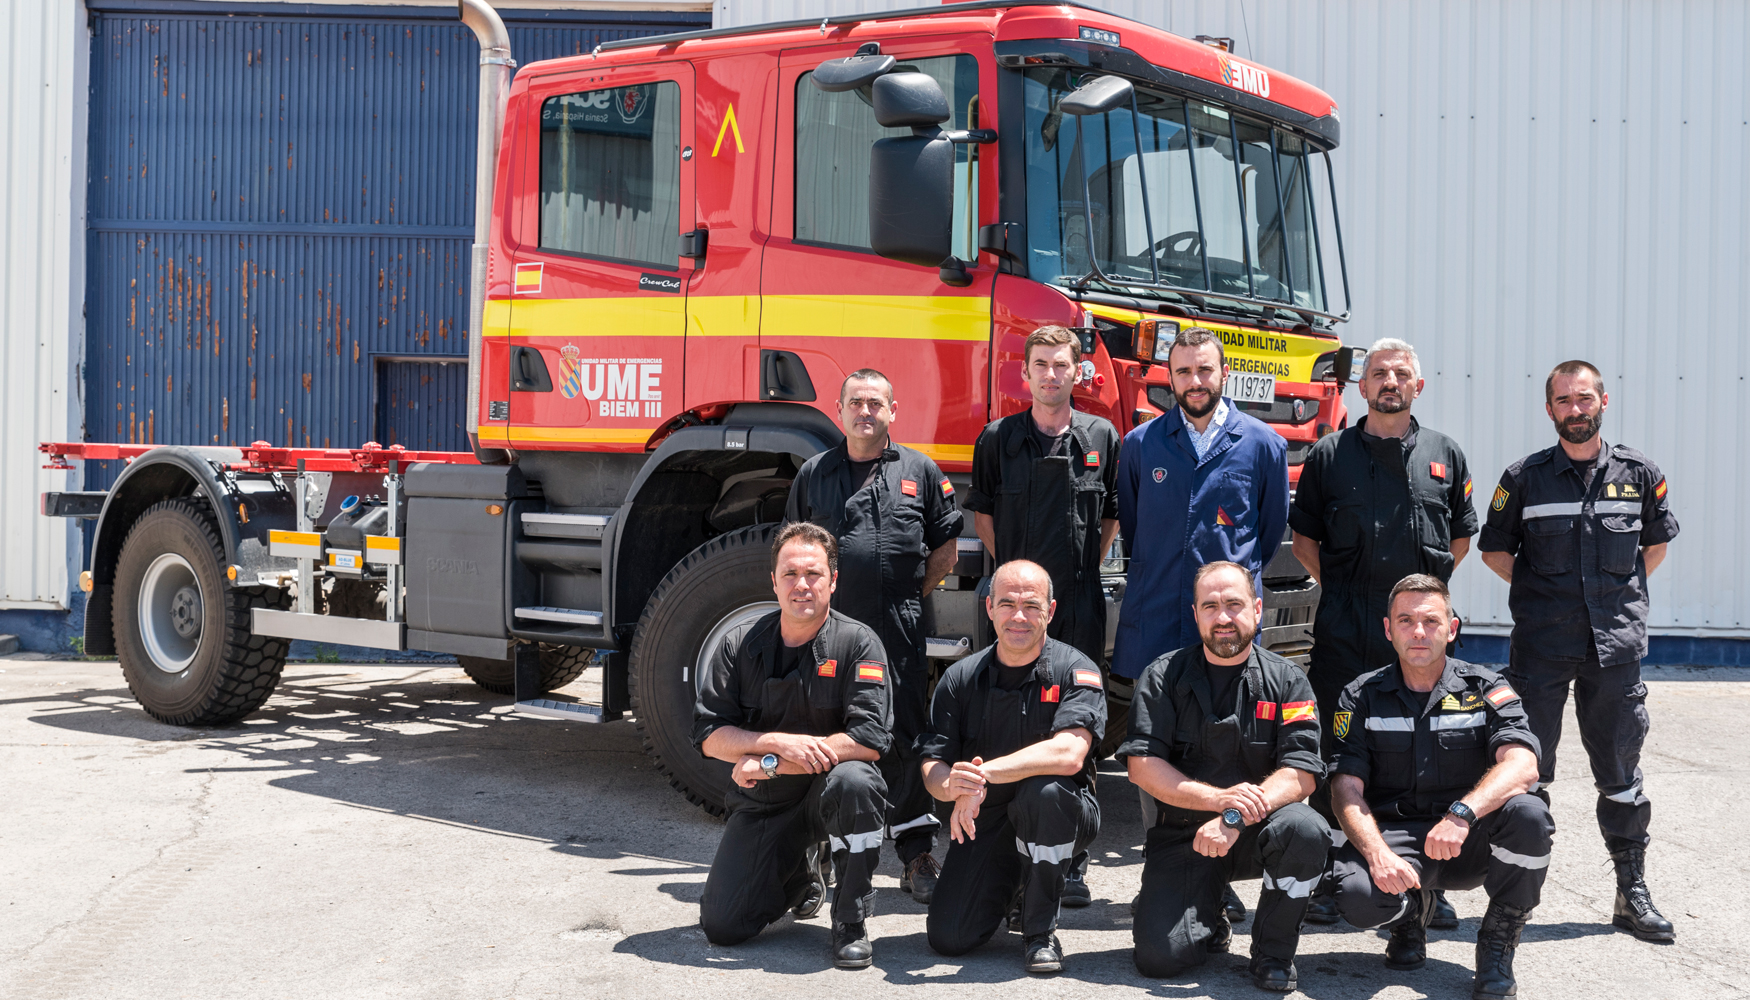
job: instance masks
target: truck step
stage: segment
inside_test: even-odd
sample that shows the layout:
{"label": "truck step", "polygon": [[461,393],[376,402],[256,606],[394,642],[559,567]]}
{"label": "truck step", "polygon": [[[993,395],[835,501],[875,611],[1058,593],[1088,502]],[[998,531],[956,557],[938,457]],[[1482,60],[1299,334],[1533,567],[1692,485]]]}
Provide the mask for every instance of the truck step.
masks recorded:
{"label": "truck step", "polygon": [[521,714],[579,722],[590,722],[594,723],[618,721],[620,717],[619,712],[607,713],[600,706],[541,699],[514,702],[513,710]]}
{"label": "truck step", "polygon": [[612,519],[611,515],[528,512],[520,515],[524,533],[530,536],[593,539],[600,539],[605,529]]}
{"label": "truck step", "polygon": [[516,608],[515,615],[518,619],[556,622],[574,625],[601,626],[604,616],[599,612],[552,607],[536,606]]}
{"label": "truck step", "polygon": [[327,615],[308,614],[255,607],[252,611],[251,633],[258,635],[396,650],[405,650],[405,623]]}

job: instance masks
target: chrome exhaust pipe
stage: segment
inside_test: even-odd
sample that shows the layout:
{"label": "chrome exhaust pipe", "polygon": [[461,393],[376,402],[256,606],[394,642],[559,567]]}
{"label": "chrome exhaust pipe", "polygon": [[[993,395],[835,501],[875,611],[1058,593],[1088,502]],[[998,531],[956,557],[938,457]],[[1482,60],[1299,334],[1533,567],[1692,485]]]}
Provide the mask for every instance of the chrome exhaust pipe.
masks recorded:
{"label": "chrome exhaust pipe", "polygon": [[477,457],[485,464],[490,457],[500,464],[508,458],[500,449],[481,449],[478,438],[481,374],[487,279],[496,169],[509,89],[516,63],[512,57],[509,36],[502,19],[487,0],[458,0],[460,18],[474,33],[480,45],[480,66],[474,234],[471,250],[470,306],[468,356],[467,429],[470,443]]}

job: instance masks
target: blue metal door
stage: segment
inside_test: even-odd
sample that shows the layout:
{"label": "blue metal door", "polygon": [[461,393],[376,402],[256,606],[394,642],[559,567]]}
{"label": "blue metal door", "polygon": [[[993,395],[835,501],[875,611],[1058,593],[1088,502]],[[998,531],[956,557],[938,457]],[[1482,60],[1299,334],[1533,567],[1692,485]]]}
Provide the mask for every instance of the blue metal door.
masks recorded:
{"label": "blue metal door", "polygon": [[[409,448],[460,448],[466,395],[449,390],[456,368],[440,372],[434,362],[466,354],[478,46],[450,9],[87,0],[94,19],[91,73],[85,432],[88,440],[180,444],[276,444],[344,448],[390,432]],[[708,27],[708,14],[509,14],[514,51],[520,63],[588,51],[603,40]],[[104,488],[118,471],[92,462],[86,489]],[[383,408],[384,389],[406,402],[410,387],[421,410]],[[434,364],[403,367],[407,358],[427,358]]]}

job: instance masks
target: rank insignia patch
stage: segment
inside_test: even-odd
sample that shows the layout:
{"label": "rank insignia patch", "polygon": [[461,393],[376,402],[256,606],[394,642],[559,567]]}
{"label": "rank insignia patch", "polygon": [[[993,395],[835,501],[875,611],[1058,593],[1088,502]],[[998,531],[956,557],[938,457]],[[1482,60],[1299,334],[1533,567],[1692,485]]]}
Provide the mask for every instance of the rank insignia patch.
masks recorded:
{"label": "rank insignia patch", "polygon": [[1628,499],[1639,499],[1641,495],[1636,484],[1630,483],[1621,485],[1621,497]]}
{"label": "rank insignia patch", "polygon": [[1272,720],[1276,719],[1278,704],[1273,702],[1260,701],[1256,703],[1255,717],[1264,720]]}
{"label": "rank insignia patch", "polygon": [[1449,694],[1442,699],[1440,703],[1440,708],[1444,710],[1458,710],[1460,706],[1459,701],[1456,696]]}
{"label": "rank insignia patch", "polygon": [[1437,479],[1446,480],[1446,467],[1443,463],[1437,462],[1430,462],[1430,471],[1432,476]]}
{"label": "rank insignia patch", "polygon": [[1492,504],[1492,508],[1497,511],[1503,510],[1506,502],[1509,497],[1508,491],[1502,486],[1498,486],[1493,498]]}
{"label": "rank insignia patch", "polygon": [[1302,722],[1310,722],[1316,724],[1317,720],[1316,701],[1304,701],[1300,702],[1282,703],[1282,715],[1281,722],[1285,725]]}
{"label": "rank insignia patch", "polygon": [[1347,737],[1352,716],[1352,712],[1342,711],[1334,714],[1333,719],[1333,735],[1340,739]]}
{"label": "rank insignia patch", "polygon": [[856,664],[856,680],[862,682],[884,684],[884,665],[874,661],[861,661]]}
{"label": "rank insignia patch", "polygon": [[1097,468],[1100,463],[1099,451],[1090,451],[1085,454],[1084,461],[1085,466],[1091,468]]}
{"label": "rank insignia patch", "polygon": [[837,663],[836,659],[828,659],[819,664],[817,671],[817,675],[822,677],[831,678],[836,677],[836,671]]}
{"label": "rank insignia patch", "polygon": [[1041,703],[1056,703],[1060,702],[1060,689],[1058,685],[1041,686]]}
{"label": "rank insignia patch", "polygon": [[1102,680],[1098,670],[1082,668],[1073,671],[1074,682],[1078,685],[1098,689],[1102,687]]}
{"label": "rank insignia patch", "polygon": [[916,481],[907,479],[901,479],[901,491],[904,495],[913,497],[917,496],[918,488]]}

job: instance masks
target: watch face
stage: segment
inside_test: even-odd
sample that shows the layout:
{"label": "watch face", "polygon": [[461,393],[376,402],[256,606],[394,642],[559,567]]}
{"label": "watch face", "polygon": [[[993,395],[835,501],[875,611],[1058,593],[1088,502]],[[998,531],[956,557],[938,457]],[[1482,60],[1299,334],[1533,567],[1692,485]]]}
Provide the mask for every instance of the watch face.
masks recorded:
{"label": "watch face", "polygon": [[1231,827],[1236,828],[1240,827],[1243,821],[1243,817],[1237,809],[1229,808],[1224,811],[1221,816],[1223,823]]}

